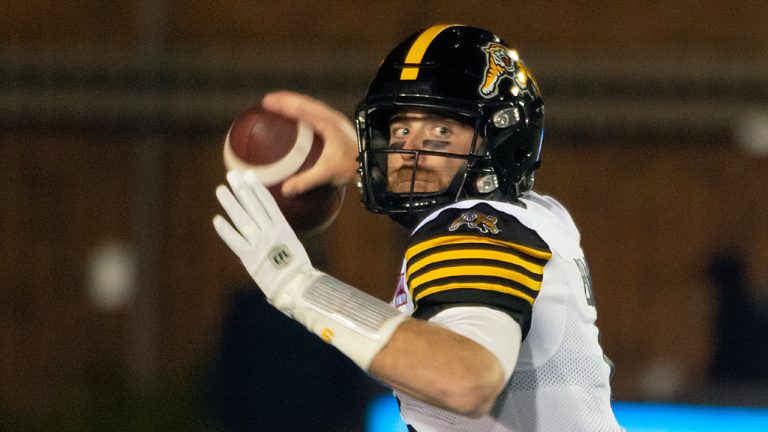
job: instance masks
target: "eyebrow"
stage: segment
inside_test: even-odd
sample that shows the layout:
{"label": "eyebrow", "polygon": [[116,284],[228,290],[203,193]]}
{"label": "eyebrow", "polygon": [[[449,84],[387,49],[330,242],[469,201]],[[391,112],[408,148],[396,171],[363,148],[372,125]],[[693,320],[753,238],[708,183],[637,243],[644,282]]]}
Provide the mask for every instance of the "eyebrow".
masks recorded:
{"label": "eyebrow", "polygon": [[432,120],[439,119],[441,120],[456,121],[448,117],[438,116],[438,115],[423,113],[425,114],[417,113],[399,113],[392,116],[389,120],[391,122],[410,120]]}

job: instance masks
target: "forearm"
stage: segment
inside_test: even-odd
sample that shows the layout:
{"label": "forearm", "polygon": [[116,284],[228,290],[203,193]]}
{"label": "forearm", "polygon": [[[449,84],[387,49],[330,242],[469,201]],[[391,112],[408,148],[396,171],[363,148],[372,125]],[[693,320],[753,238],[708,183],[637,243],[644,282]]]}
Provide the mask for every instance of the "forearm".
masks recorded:
{"label": "forearm", "polygon": [[310,283],[302,282],[301,292],[282,291],[272,300],[275,306],[306,326],[309,330],[337,348],[362,368],[389,386],[425,402],[469,416],[481,416],[488,413],[503,385],[505,376],[499,360],[481,345],[444,327],[408,317],[391,306],[328,275],[316,272]]}
{"label": "forearm", "polygon": [[231,171],[227,176],[231,187],[219,186],[216,191],[220,203],[230,217],[231,223],[218,214],[213,221],[218,234],[241,260],[250,275],[274,306],[302,324],[310,331],[335,346],[363,369],[370,372],[392,386],[429,403],[467,415],[479,416],[488,412],[504,381],[504,374],[499,360],[483,346],[445,328],[409,317],[388,304],[313,268],[306,252],[265,186],[249,172],[243,175]]}
{"label": "forearm", "polygon": [[398,326],[409,318],[388,304],[329,275],[316,270],[311,270],[296,276],[289,286],[285,286],[269,301],[277,308],[305,326],[308,330],[338,349],[357,364],[362,369],[367,371],[372,360],[388,342]]}
{"label": "forearm", "polygon": [[395,389],[427,403],[472,417],[482,416],[489,412],[502,388],[505,380],[504,373],[500,363],[496,357],[477,343],[446,328],[415,319],[408,319],[401,324],[370,365],[369,372],[378,379]]}

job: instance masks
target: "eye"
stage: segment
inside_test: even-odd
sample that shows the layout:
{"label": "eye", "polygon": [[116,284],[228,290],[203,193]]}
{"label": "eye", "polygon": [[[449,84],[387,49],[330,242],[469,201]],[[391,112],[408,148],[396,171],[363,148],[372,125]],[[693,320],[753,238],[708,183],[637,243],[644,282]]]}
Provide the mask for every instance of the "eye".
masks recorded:
{"label": "eye", "polygon": [[443,125],[437,125],[432,128],[432,132],[435,137],[445,138],[449,137],[453,134],[452,133],[451,129],[447,126]]}
{"label": "eye", "polygon": [[407,136],[410,134],[410,130],[408,127],[402,126],[393,126],[391,130],[391,137],[396,138],[402,138]]}

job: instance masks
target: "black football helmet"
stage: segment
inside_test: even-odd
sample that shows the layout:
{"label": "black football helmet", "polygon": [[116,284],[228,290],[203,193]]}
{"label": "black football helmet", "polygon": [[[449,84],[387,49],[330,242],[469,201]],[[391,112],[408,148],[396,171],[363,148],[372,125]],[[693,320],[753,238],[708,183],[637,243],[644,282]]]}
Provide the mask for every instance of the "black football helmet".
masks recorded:
{"label": "black football helmet", "polygon": [[[359,141],[361,186],[364,204],[370,211],[385,213],[409,228],[423,215],[445,204],[472,197],[489,199],[514,200],[533,186],[534,170],[538,167],[543,131],[543,103],[536,82],[515,51],[494,34],[480,28],[458,25],[438,25],[413,34],[389,53],[380,66],[362,102],[356,107],[355,116]],[[447,157],[467,159],[465,167],[457,173],[449,187],[443,191],[424,193],[414,191],[416,168],[411,181],[411,191],[407,193],[394,193],[389,190],[387,176],[387,157],[393,153],[411,152],[417,163],[419,156],[440,154],[421,150],[391,149],[389,145],[389,121],[395,113],[405,110],[416,110],[455,119],[474,128],[474,139],[470,153],[465,155],[442,154]]]}

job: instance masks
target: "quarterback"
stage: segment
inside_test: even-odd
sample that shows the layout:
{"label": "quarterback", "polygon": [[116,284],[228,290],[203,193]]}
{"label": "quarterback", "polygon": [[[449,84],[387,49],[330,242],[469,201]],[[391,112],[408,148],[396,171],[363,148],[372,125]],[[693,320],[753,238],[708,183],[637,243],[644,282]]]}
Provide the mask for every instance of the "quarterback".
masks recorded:
{"label": "quarterback", "polygon": [[391,305],[314,268],[305,251],[268,192],[253,173],[228,172],[228,185],[217,188],[217,196],[229,218],[215,216],[214,228],[242,262],[271,304],[341,351],[364,370],[393,389],[408,429],[421,432],[486,431],[620,431],[611,408],[610,377],[612,368],[599,343],[591,281],[578,230],[568,213],[556,200],[532,191],[534,172],[539,166],[545,109],[536,81],[514,50],[493,33],[464,25],[439,25],[414,33],[386,56],[355,113],[356,129],[346,117],[315,98],[289,92],[270,93],[262,100],[265,108],[309,122],[325,139],[326,149],[315,167],[288,180],[282,193],[297,194],[324,183],[346,184],[357,177],[366,209],[387,215],[412,231]]}

